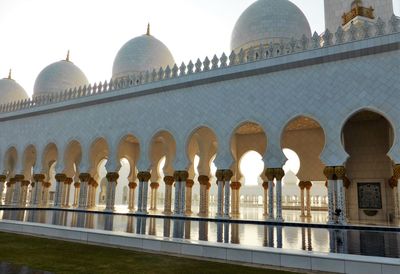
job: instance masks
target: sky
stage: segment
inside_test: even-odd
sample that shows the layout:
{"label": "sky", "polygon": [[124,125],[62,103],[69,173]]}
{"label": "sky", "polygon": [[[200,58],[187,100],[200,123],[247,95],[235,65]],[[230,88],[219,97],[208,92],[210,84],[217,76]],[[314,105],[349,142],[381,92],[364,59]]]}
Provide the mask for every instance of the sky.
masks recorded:
{"label": "sky", "polygon": [[[220,55],[224,52],[229,53],[231,32],[239,15],[256,0],[149,0],[142,1],[130,0],[0,0],[0,28],[2,37],[0,41],[0,79],[6,77],[11,67],[13,78],[24,87],[28,94],[32,94],[35,79],[43,68],[54,62],[65,59],[67,51],[71,51],[71,61],[81,68],[91,83],[107,80],[111,77],[113,61],[119,49],[130,39],[145,34],[148,21],[151,25],[151,34],[165,43],[172,53],[177,64],[198,58],[203,59],[207,56]],[[323,0],[290,0],[302,9],[309,21],[313,31],[322,32],[324,28],[324,15]],[[395,14],[400,14],[400,0],[394,0]]]}

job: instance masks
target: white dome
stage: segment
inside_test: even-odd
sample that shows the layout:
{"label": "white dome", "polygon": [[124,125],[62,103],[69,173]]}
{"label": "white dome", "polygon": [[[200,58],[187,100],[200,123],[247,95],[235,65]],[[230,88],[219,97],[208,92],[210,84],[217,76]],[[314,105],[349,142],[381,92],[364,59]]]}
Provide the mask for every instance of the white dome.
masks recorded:
{"label": "white dome", "polygon": [[43,95],[48,95],[54,93],[58,93],[65,90],[81,86],[88,85],[88,81],[84,73],[75,65],[71,61],[63,60],[52,64],[43,69],[40,73],[36,79],[34,87],[34,96]]}
{"label": "white dome", "polygon": [[24,89],[14,80],[9,77],[10,78],[5,78],[0,80],[0,104],[6,104],[4,103],[14,102],[19,100],[23,100],[29,98],[29,97]]}
{"label": "white dome", "polygon": [[260,44],[278,43],[292,38],[299,39],[305,34],[307,37],[311,37],[311,30],[308,21],[302,11],[294,4],[287,0],[258,0],[246,9],[242,14],[236,23],[231,38],[231,50],[239,51],[241,48],[246,49],[252,46],[257,46]]}
{"label": "white dome", "polygon": [[127,42],[119,51],[114,61],[113,68],[113,78],[117,78],[126,76],[155,69],[157,70],[161,67],[165,68],[168,64],[171,68],[175,63],[173,56],[169,50],[161,41],[150,35],[146,34],[135,38]]}

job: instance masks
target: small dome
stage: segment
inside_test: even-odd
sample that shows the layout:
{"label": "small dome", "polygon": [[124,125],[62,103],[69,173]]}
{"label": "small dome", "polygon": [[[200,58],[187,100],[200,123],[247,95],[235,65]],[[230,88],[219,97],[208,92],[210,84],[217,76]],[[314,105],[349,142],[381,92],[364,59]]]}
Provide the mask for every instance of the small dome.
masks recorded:
{"label": "small dome", "polygon": [[11,78],[11,72],[9,76],[9,77],[0,80],[0,104],[3,104],[13,102],[20,100],[28,99],[29,97],[26,92],[16,81]]}
{"label": "small dome", "polygon": [[287,0],[258,0],[246,9],[242,14],[236,23],[231,38],[231,50],[239,51],[242,47],[245,50],[252,46],[257,46],[260,44],[278,43],[282,41],[287,41],[292,38],[299,39],[305,34],[307,37],[311,37],[311,30],[307,19],[301,10],[294,4]]}
{"label": "small dome", "polygon": [[168,64],[171,68],[175,63],[174,59],[168,48],[161,41],[150,35],[149,29],[147,34],[134,38],[126,43],[118,52],[115,58],[113,66],[113,79],[118,78],[155,69],[157,70],[161,67],[165,68]]}
{"label": "small dome", "polygon": [[34,86],[34,96],[44,95],[48,95],[54,93],[58,93],[65,90],[86,85],[90,84],[89,83],[85,75],[78,67],[68,60],[69,59],[67,56],[67,60],[63,60],[58,62],[53,63],[42,70],[36,79]]}

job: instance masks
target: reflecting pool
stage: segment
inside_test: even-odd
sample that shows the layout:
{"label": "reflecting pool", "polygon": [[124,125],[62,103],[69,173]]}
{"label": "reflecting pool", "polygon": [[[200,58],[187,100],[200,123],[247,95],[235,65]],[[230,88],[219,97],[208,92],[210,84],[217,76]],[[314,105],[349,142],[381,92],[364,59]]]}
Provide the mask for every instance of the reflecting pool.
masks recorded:
{"label": "reflecting pool", "polygon": [[47,210],[1,210],[0,218],[6,220],[13,220],[81,228],[93,229],[149,235],[172,238],[176,238],[214,242],[237,244],[249,246],[281,248],[285,249],[313,251],[329,253],[339,253],[386,257],[400,258],[400,233],[396,232],[334,229],[321,228],[278,226],[210,221],[188,220],[180,219],[132,216],[82,212]]}

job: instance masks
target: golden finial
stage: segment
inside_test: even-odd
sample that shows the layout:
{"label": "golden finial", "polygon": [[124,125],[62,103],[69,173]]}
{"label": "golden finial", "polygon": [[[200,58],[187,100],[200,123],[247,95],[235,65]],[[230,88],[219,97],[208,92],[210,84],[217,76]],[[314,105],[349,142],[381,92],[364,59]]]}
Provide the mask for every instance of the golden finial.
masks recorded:
{"label": "golden finial", "polygon": [[150,36],[150,23],[148,23],[147,30],[147,31],[146,35]]}
{"label": "golden finial", "polygon": [[12,77],[12,70],[11,69],[9,70],[8,79],[10,79],[11,81]]}
{"label": "golden finial", "polygon": [[70,50],[67,51],[66,61],[70,61]]}

